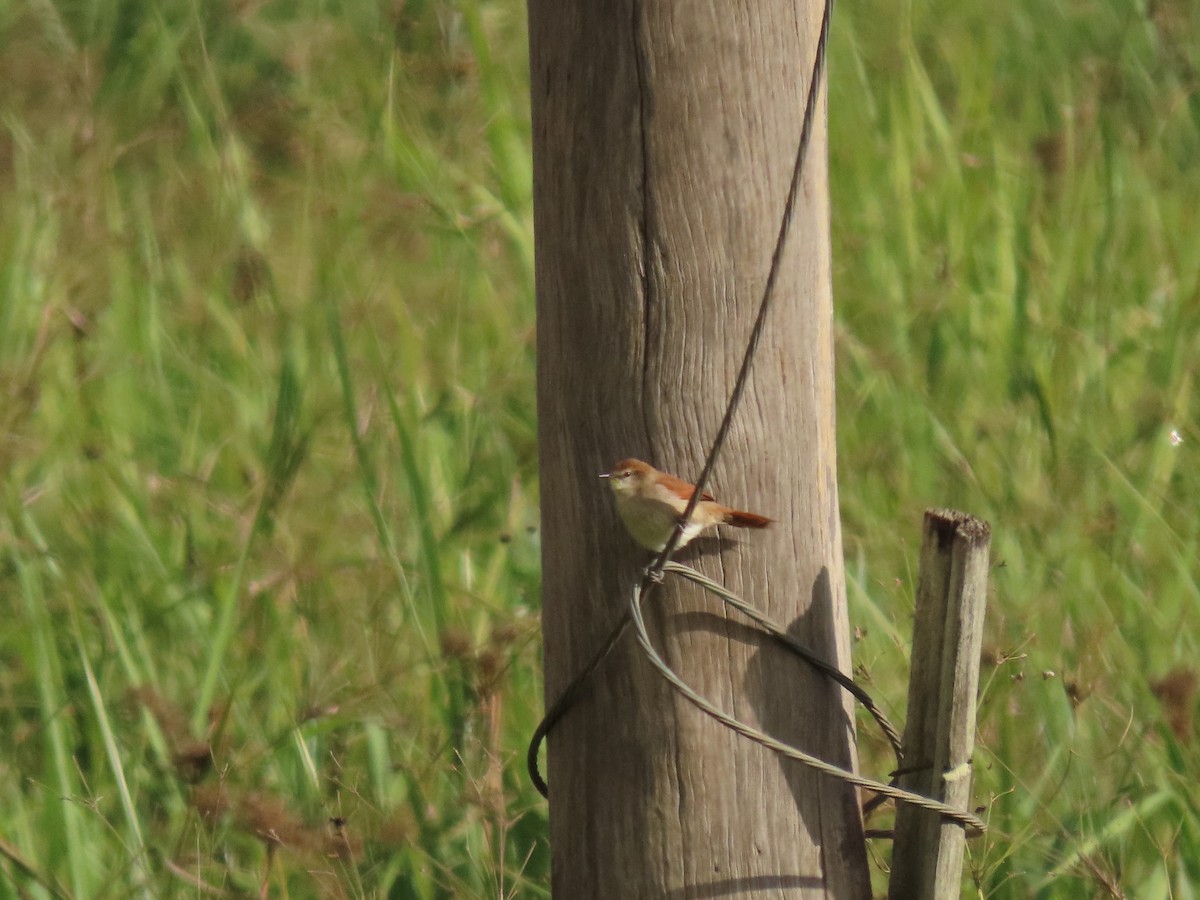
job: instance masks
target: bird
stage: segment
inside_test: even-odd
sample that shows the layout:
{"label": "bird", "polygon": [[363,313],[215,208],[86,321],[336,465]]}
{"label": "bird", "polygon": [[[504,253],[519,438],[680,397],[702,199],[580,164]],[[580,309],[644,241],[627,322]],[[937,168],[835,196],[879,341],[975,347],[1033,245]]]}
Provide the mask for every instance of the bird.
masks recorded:
{"label": "bird", "polygon": [[[600,477],[608,480],[616,499],[618,513],[631,537],[640,545],[655,552],[661,552],[667,544],[689,501],[695,492],[695,486],[673,475],[660,471],[639,459],[627,458],[621,460]],[[734,509],[717,503],[710,493],[704,492],[682,532],[676,548],[681,548],[706,530],[719,525],[760,529],[768,527],[773,520],[758,514]]]}

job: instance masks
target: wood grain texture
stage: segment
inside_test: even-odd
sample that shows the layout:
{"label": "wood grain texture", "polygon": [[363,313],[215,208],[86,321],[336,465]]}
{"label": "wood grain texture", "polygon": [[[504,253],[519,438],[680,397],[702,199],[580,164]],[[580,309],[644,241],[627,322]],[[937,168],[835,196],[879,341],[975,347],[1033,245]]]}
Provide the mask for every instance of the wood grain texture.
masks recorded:
{"label": "wood grain texture", "polygon": [[[987,523],[965,513],[949,510],[928,510],[925,516],[914,629],[907,721],[903,740],[905,773],[898,785],[965,811],[970,809],[976,709],[989,560],[990,528]],[[951,900],[960,896],[966,833],[961,826],[943,821],[938,814],[900,803],[897,812],[889,899],[899,900]]]}
{"label": "wood grain texture", "polygon": [[[629,455],[693,480],[719,424],[766,279],[793,166],[821,15],[814,3],[531,0],[529,7],[533,104],[546,697],[553,701],[624,611],[646,554],[626,536],[600,473]],[[737,738],[670,693],[628,637],[600,668],[591,689],[548,737],[553,890],[558,897],[868,897],[865,847],[855,791]],[[776,300],[740,411],[710,486],[714,494],[774,518],[771,529],[696,541],[681,557],[760,606],[811,647],[850,672],[836,478],[825,115],[822,101]],[[649,625],[668,663],[725,711],[842,766],[855,765],[853,714],[841,693],[698,590],[669,580],[648,608]]]}

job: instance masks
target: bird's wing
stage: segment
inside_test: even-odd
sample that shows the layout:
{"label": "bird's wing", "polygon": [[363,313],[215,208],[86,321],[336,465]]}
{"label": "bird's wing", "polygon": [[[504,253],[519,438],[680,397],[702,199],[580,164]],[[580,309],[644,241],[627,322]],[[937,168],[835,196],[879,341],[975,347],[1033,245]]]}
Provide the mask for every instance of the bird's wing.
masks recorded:
{"label": "bird's wing", "polygon": [[[665,473],[661,473],[661,478],[663,486],[678,493],[684,500],[690,500],[695,491],[695,486],[675,476]],[[707,491],[702,494],[702,499],[710,501],[714,500],[713,496]]]}

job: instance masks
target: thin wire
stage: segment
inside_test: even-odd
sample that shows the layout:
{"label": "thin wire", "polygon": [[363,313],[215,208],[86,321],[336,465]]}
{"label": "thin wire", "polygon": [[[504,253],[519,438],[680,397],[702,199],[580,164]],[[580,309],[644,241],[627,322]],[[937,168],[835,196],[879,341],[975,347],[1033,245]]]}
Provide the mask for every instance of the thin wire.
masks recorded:
{"label": "thin wire", "polygon": [[538,764],[540,745],[553,727],[575,703],[585,684],[595,670],[608,655],[627,629],[631,621],[627,611],[588,663],[571,681],[539,723],[531,739],[526,758],[527,771],[534,786],[542,796],[548,798],[549,787],[541,775]]}
{"label": "thin wire", "polygon": [[865,777],[827,762],[780,741],[738,720],[719,709],[685,683],[660,656],[650,640],[642,613],[642,607],[646,594],[640,583],[635,589],[630,605],[630,614],[640,643],[651,662],[665,679],[686,699],[703,712],[737,733],[787,758],[795,760],[821,773],[845,782],[939,814],[944,818],[964,826],[969,832],[981,834],[987,830],[987,824],[977,816],[928,797]]}
{"label": "thin wire", "polygon": [[787,238],[789,234],[812,134],[818,96],[823,73],[833,0],[826,0],[824,7],[806,102],[799,145],[794,164],[791,181],[765,287],[756,318],[746,346],[741,366],[724,415],[690,499],[667,543],[643,579],[643,589],[659,580],[668,560],[676,548],[684,528],[701,499],[713,468],[726,440],[748,378],[750,368],[757,351],[774,295]]}
{"label": "thin wire", "polygon": [[[859,700],[880,726],[893,750],[899,768],[903,759],[899,733],[877,706],[867,691],[836,667],[800,644],[779,625],[756,608],[721,585],[689,567],[675,562],[669,562],[665,571],[690,579],[716,594],[756,623],[784,647],[822,672]],[[526,762],[531,781],[542,796],[548,796],[548,787],[539,770],[538,759],[541,743],[556,724],[578,699],[586,682],[620,639],[631,622],[631,616],[627,610],[594,656],[569,684],[538,725],[527,751]],[[870,803],[863,811],[874,807]]]}
{"label": "thin wire", "polygon": [[834,681],[859,701],[880,727],[892,748],[898,766],[902,764],[903,754],[901,738],[897,730],[878,707],[868,692],[842,671],[798,642],[783,628],[757,609],[720,584],[689,567],[675,562],[668,562],[665,570],[679,575],[700,585],[713,593],[754,621],[776,640]]}
{"label": "thin wire", "polygon": [[[988,830],[986,824],[978,817],[930,798],[850,772],[781,742],[729,716],[711,704],[678,677],[662,659],[650,641],[641,609],[649,593],[640,583],[635,589],[632,603],[595,655],[563,692],[535,730],[527,752],[527,767],[532,783],[544,797],[548,797],[548,785],[539,773],[538,758],[540,746],[551,729],[574,704],[590,677],[624,634],[630,623],[634,624],[639,642],[655,667],[683,696],[704,712],[736,732],[788,758],[796,760],[824,774],[872,791],[878,795],[864,809],[873,809],[883,797],[911,803],[964,826],[972,836]],[[720,584],[685,565],[669,561],[664,570],[688,579],[711,591],[755,622],[786,648],[814,666],[858,699],[876,720],[892,747],[899,764],[903,756],[898,733],[865,690],[838,669],[797,642],[770,618]]]}

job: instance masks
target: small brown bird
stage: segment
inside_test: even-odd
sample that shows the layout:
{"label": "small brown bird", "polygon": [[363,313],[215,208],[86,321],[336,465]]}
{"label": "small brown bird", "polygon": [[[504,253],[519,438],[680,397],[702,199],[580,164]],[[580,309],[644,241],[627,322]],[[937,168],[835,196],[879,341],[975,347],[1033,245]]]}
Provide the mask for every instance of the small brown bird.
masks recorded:
{"label": "small brown bird", "polygon": [[[693,485],[675,476],[662,472],[639,460],[630,458],[622,460],[600,478],[608,478],[616,499],[618,512],[630,535],[642,546],[657,552],[664,548],[695,490]],[[683,530],[678,545],[680,549],[705,530],[722,524],[748,528],[766,528],[773,520],[760,515],[733,509],[719,504],[706,491]]]}

